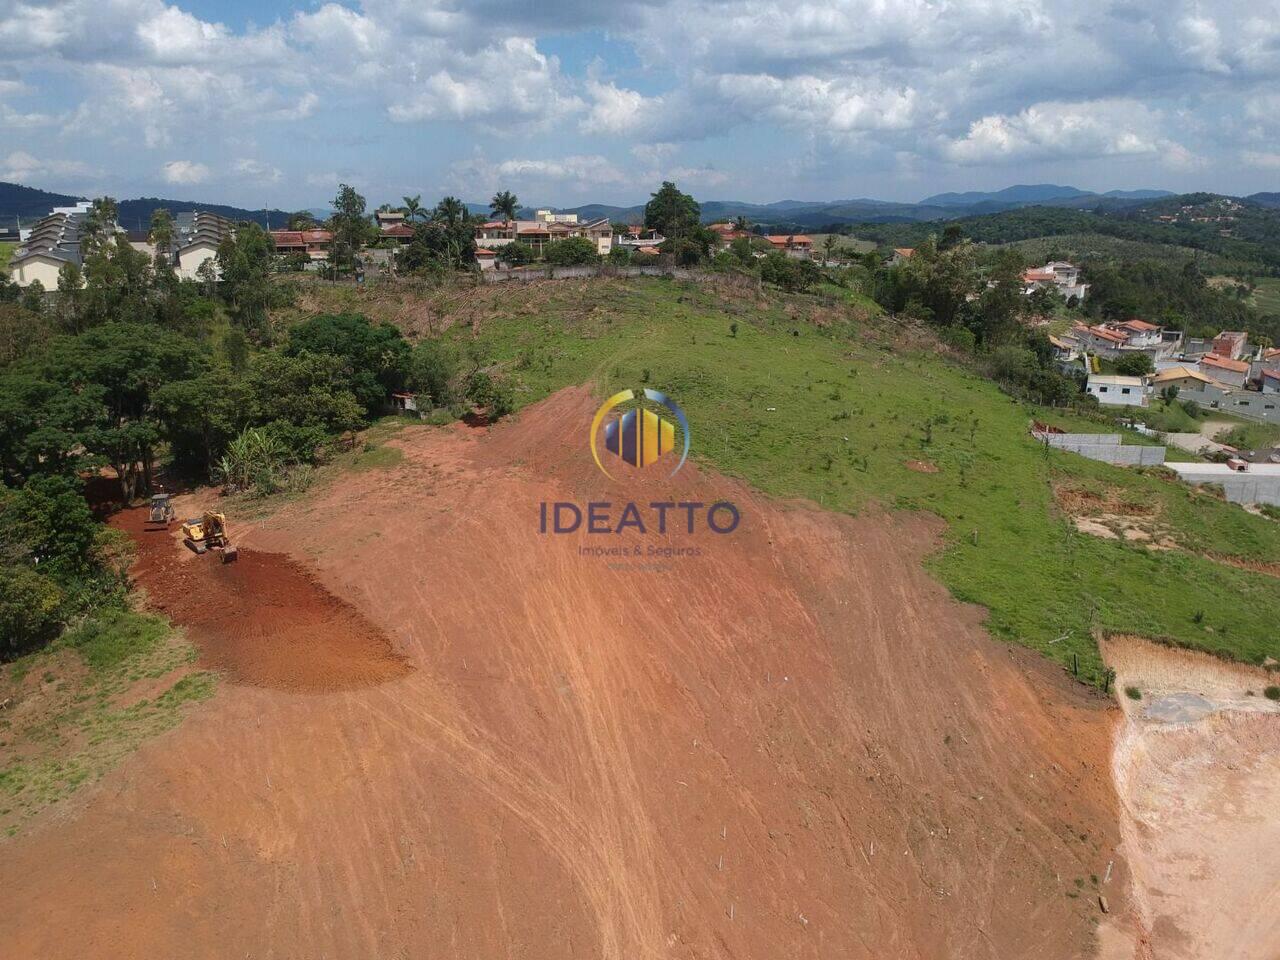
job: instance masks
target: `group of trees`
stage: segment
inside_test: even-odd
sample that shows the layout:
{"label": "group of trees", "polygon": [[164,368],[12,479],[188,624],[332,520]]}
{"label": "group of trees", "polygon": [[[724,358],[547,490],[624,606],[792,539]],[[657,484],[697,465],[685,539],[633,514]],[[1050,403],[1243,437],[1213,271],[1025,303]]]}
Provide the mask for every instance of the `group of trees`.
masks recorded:
{"label": "group of trees", "polygon": [[[491,417],[502,416],[514,406],[510,389],[481,356],[431,341],[413,347],[394,327],[353,314],[315,315],[281,332],[270,324],[269,309],[289,302],[292,285],[273,279],[271,240],[257,224],[245,223],[218,247],[218,281],[178,279],[167,256],[149,257],[108,233],[90,230],[83,271],[66,275],[56,292],[21,290],[0,278],[0,653],[45,641],[71,618],[124,595],[118,540],[94,518],[85,495],[85,480],[110,467],[113,490],[95,482],[99,495],[128,503],[156,491],[163,475],[267,491],[292,483],[386,408],[391,391],[414,390],[424,408],[442,408],[454,417],[480,406]],[[173,219],[158,210],[151,226],[162,248]],[[359,222],[363,199],[356,195],[343,204],[348,225]],[[429,222],[450,230],[447,218]]]}

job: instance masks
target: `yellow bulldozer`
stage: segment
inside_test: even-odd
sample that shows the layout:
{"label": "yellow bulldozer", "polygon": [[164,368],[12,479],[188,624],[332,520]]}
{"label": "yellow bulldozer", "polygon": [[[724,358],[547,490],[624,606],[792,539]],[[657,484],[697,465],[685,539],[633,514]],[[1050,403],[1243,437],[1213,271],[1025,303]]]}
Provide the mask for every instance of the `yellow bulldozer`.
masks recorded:
{"label": "yellow bulldozer", "polygon": [[197,554],[202,555],[211,549],[220,552],[223,563],[233,562],[238,556],[237,550],[230,541],[225,515],[221,513],[206,512],[200,517],[183,522],[181,528],[185,544]]}

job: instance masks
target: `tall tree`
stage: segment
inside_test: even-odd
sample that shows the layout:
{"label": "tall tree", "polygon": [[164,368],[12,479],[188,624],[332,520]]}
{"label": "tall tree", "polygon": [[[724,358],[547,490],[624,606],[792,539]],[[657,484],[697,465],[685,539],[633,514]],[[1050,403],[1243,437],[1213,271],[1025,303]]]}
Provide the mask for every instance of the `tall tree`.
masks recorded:
{"label": "tall tree", "polygon": [[424,218],[427,215],[421,203],[421,194],[411,196],[403,196],[403,209],[406,221],[412,221]]}
{"label": "tall tree", "polygon": [[369,237],[370,225],[365,215],[367,202],[355,189],[345,183],[340,185],[338,193],[333,202],[335,212],[332,219],[333,237],[331,255],[335,269],[346,269],[353,266],[356,255]]}
{"label": "tall tree", "polygon": [[443,223],[451,228],[466,220],[467,210],[465,204],[458,198],[451,196],[446,196],[439,201],[433,212],[433,219]]}
{"label": "tall tree", "polygon": [[158,208],[153,211],[150,222],[149,238],[154,250],[154,266],[157,273],[172,270],[173,219],[171,214],[166,208]]}
{"label": "tall tree", "polygon": [[663,182],[659,190],[651,196],[651,200],[645,205],[645,226],[658,231],[665,237],[669,239],[681,238],[696,231],[700,225],[700,206],[690,195],[682,193],[673,182]]}
{"label": "tall tree", "polygon": [[515,220],[518,207],[518,198],[508,190],[504,190],[495,194],[491,200],[490,207],[492,214],[496,217],[500,216],[506,221]]}

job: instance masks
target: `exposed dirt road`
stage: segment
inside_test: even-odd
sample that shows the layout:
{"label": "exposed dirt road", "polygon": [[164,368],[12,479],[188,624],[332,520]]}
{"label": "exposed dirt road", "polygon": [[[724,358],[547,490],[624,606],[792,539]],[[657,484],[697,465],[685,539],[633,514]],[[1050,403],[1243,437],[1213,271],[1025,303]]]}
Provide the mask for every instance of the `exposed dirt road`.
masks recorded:
{"label": "exposed dirt road", "polygon": [[[737,484],[688,466],[675,481],[605,482],[581,442],[595,404],[588,390],[568,390],[488,433],[463,429],[413,431],[399,468],[352,477],[241,537],[242,560],[287,552],[312,566],[358,634],[370,622],[413,667],[305,693],[244,667],[259,658],[251,643],[224,644],[213,624],[192,624],[193,635],[235,679],[179,729],[155,741],[93,790],[2,849],[0,881],[11,896],[0,918],[0,941],[9,955],[46,958],[548,958],[1077,958],[1092,953],[1099,916],[1094,881],[1116,860],[1106,892],[1114,916],[1125,917],[1127,879],[1109,770],[1115,711],[1049,666],[986,637],[978,610],[955,603],[920,567],[939,530],[923,516],[841,516],[768,502]],[[539,535],[540,501],[734,500],[744,519],[734,534]],[[582,557],[580,546],[697,547],[695,556]],[[287,652],[306,660],[308,646],[286,638]],[[267,628],[256,643],[282,642]]]}

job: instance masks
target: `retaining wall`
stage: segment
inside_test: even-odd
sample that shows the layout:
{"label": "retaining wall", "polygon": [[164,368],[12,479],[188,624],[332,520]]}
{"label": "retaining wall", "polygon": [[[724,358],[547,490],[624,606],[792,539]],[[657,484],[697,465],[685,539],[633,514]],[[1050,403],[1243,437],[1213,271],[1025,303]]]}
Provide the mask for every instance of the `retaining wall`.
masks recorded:
{"label": "retaining wall", "polygon": [[1280,474],[1263,474],[1246,472],[1225,474],[1218,471],[1212,472],[1196,469],[1202,465],[1177,463],[1168,465],[1176,471],[1184,482],[1194,485],[1209,484],[1221,487],[1228,501],[1241,504],[1264,503],[1280,506]]}
{"label": "retaining wall", "polygon": [[1130,466],[1155,466],[1164,464],[1167,448],[1159,446],[1124,445],[1120,434],[1107,434],[1035,433],[1036,438],[1052,447],[1115,465]]}
{"label": "retaining wall", "polygon": [[492,283],[512,281],[527,281],[549,279],[571,279],[601,276],[610,277],[668,277],[684,280],[694,280],[705,276],[706,272],[671,266],[616,266],[604,264],[555,267],[550,266],[528,267],[517,269],[492,269],[483,271],[481,275],[486,282]]}

